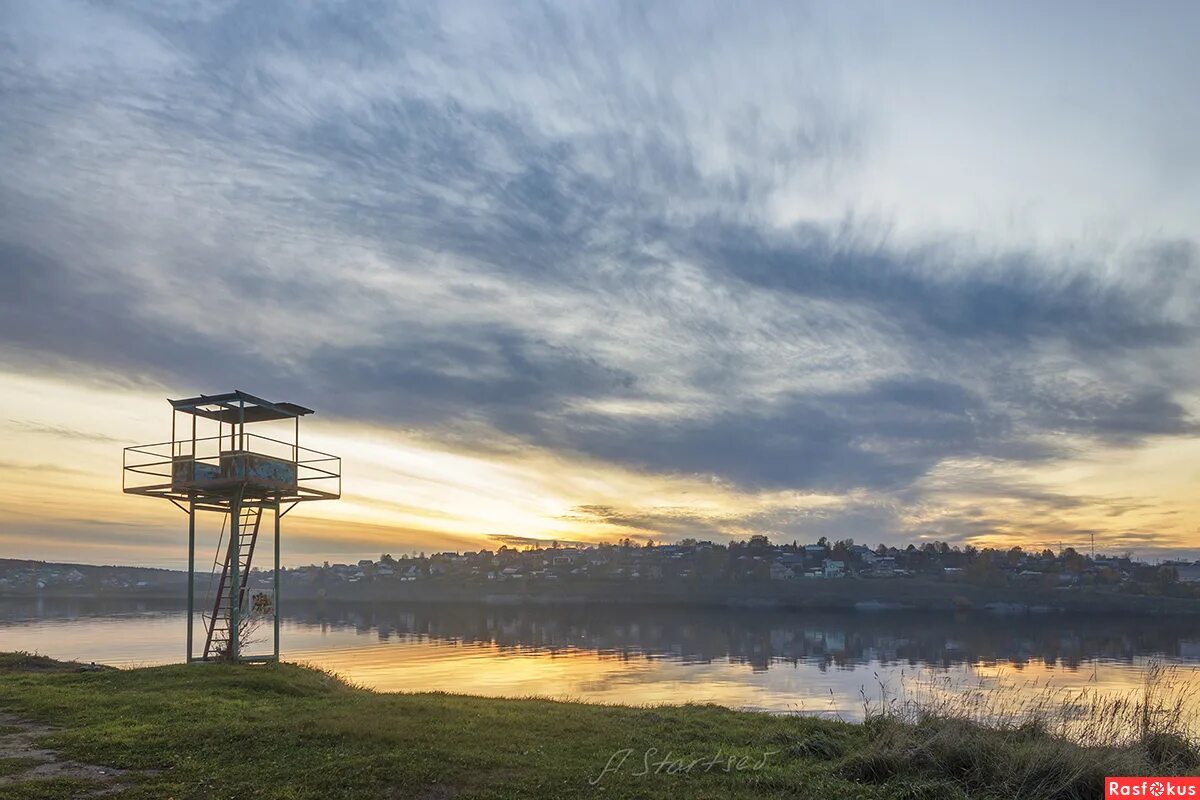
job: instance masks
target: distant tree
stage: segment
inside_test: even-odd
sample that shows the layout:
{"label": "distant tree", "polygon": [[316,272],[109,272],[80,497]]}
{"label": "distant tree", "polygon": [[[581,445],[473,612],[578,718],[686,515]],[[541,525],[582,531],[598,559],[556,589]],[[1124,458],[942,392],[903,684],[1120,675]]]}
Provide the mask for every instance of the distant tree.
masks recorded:
{"label": "distant tree", "polygon": [[966,564],[965,571],[966,576],[969,581],[976,584],[988,586],[998,585],[1005,582],[1004,572],[997,568],[990,558],[978,558]]}
{"label": "distant tree", "polygon": [[1066,571],[1074,573],[1081,573],[1086,567],[1086,559],[1073,548],[1068,546],[1062,553],[1063,566]]}
{"label": "distant tree", "polygon": [[827,537],[821,536],[818,540],[816,544],[823,548],[828,548],[829,543]]}
{"label": "distant tree", "polygon": [[714,580],[726,577],[729,566],[726,550],[713,548],[697,551],[695,555],[693,577],[698,580]]}
{"label": "distant tree", "polygon": [[1178,571],[1173,567],[1168,566],[1158,567],[1155,574],[1156,584],[1163,588],[1165,588],[1178,582]]}

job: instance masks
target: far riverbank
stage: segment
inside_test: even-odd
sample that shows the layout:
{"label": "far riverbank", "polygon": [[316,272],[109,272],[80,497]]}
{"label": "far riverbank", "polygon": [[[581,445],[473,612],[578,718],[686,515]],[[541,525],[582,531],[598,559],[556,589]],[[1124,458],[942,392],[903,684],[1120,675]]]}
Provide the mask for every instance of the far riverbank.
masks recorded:
{"label": "far riverbank", "polygon": [[419,581],[286,587],[284,599],[384,602],[477,603],[488,605],[646,605],[876,612],[894,610],[946,613],[973,611],[1003,614],[1069,614],[1200,615],[1200,600],[1132,594],[1097,589],[1021,587],[991,587],[918,579],[875,580],[857,579],[782,581],[758,583],[731,583],[591,581],[570,585],[546,581],[466,582],[432,578]]}
{"label": "far riverbank", "polygon": [[[749,583],[730,583],[589,581],[571,585],[546,581],[470,582],[433,577],[411,582],[388,581],[318,585],[291,580],[283,583],[282,602],[311,601],[477,604],[492,606],[602,605],[789,610],[877,612],[900,611],[946,614],[972,612],[1007,615],[1018,614],[1109,614],[1159,616],[1200,616],[1200,600],[1129,593],[1095,588],[989,587],[916,578],[888,580],[853,579]],[[64,586],[0,592],[0,599],[46,599],[180,601],[186,598],[186,574],[174,571],[166,583],[147,587],[91,588]],[[197,576],[197,587],[206,587],[205,576]]]}

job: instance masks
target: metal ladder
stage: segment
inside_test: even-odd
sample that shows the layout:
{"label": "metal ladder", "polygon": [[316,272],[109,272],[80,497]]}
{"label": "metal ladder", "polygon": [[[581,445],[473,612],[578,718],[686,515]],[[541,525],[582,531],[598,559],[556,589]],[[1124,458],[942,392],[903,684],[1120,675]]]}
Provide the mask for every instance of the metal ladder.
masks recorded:
{"label": "metal ladder", "polygon": [[[206,637],[203,658],[208,659],[221,644],[228,645],[230,617],[230,592],[226,591],[231,570],[231,559],[237,556],[239,568],[238,611],[244,611],[253,556],[263,514],[263,506],[259,504],[245,504],[239,506],[238,542],[235,548],[232,542],[225,549],[224,560],[211,616],[205,615]],[[218,563],[214,559],[214,569]]]}

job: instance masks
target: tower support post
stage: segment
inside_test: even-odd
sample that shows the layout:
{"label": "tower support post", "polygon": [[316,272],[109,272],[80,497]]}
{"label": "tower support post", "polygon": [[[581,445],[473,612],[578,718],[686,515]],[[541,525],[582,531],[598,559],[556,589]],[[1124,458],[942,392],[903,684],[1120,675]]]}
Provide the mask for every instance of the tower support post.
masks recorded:
{"label": "tower support post", "polygon": [[188,567],[187,600],[187,630],[186,634],[187,652],[187,663],[193,662],[194,614],[195,584],[196,518],[196,510],[194,497],[189,502],[188,510],[189,526]]}
{"label": "tower support post", "polygon": [[281,583],[280,566],[280,530],[281,526],[280,503],[277,498],[274,507],[274,556],[273,593],[274,657],[277,662],[280,656],[280,589]]}
{"label": "tower support post", "polygon": [[240,518],[242,503],[242,497],[240,491],[230,500],[230,532],[229,551],[230,577],[228,589],[229,593],[229,625],[226,658],[235,662],[239,659],[240,607],[240,565],[241,543]]}

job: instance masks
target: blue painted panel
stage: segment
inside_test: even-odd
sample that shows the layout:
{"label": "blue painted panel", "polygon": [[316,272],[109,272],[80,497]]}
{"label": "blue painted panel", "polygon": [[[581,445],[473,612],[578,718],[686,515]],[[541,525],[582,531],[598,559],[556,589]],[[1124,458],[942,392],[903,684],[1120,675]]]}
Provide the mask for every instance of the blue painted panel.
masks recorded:
{"label": "blue painted panel", "polygon": [[248,480],[259,480],[272,483],[277,483],[290,486],[296,484],[296,469],[293,463],[257,455],[249,454],[246,460],[246,476]]}
{"label": "blue painted panel", "polygon": [[261,483],[276,486],[294,487],[296,483],[296,468],[293,462],[251,453],[226,453],[221,455],[221,478]]}
{"label": "blue painted panel", "polygon": [[216,465],[195,461],[189,457],[178,457],[173,460],[172,467],[172,486],[178,490],[185,489],[196,481],[208,481],[217,479],[220,475],[220,470]]}
{"label": "blue painted panel", "polygon": [[219,468],[215,465],[199,462],[194,462],[194,480],[201,481],[214,480],[219,477]]}

